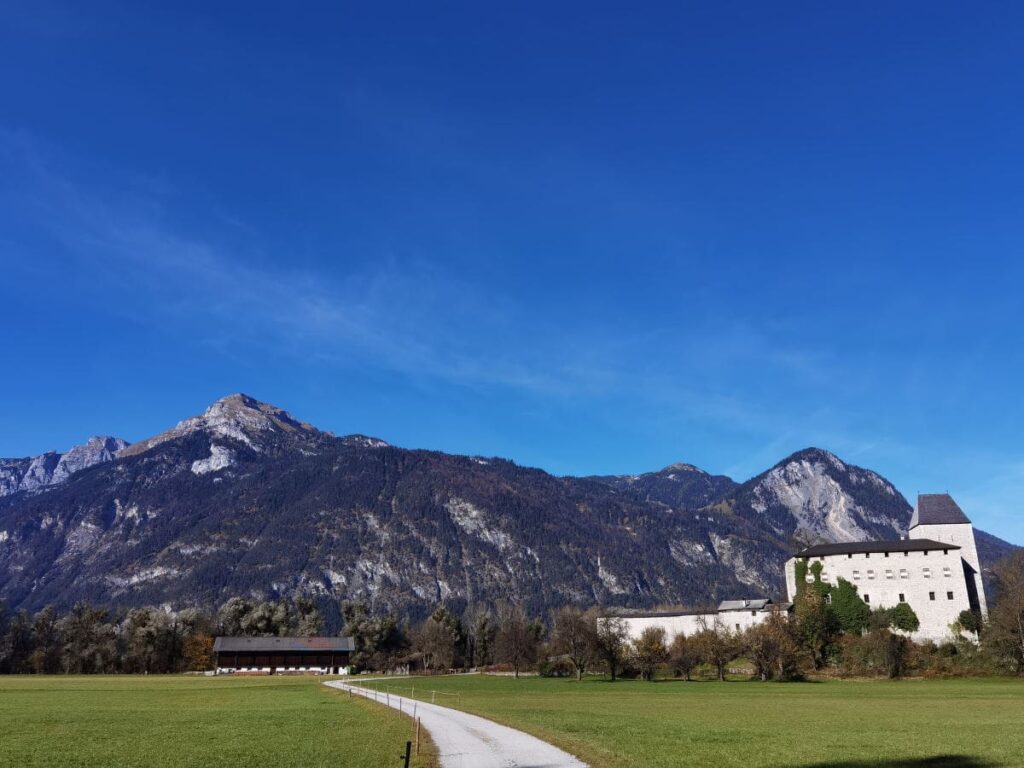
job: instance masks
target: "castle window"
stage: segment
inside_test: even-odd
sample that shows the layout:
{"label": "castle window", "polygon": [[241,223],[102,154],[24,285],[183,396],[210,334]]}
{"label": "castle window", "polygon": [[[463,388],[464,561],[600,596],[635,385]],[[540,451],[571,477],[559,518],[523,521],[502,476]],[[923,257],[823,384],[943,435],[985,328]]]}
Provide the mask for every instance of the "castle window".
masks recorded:
{"label": "castle window", "polygon": [[737,632],[740,631],[740,625],[738,622],[735,626]]}
{"label": "castle window", "polygon": [[943,569],[943,573],[944,577],[951,577],[952,575],[951,569],[948,567],[944,567]]}
{"label": "castle window", "polygon": [[852,553],[848,553],[848,559],[852,559],[853,558],[853,554]]}
{"label": "castle window", "polygon": [[903,593],[899,593],[899,602],[902,603],[906,602],[905,599],[905,594]]}
{"label": "castle window", "polygon": [[870,579],[874,579],[875,575],[875,574],[874,570],[868,570],[867,573],[867,578]]}
{"label": "castle window", "polygon": [[890,555],[890,554],[887,550],[884,554],[884,557],[888,558]]}
{"label": "castle window", "polygon": [[830,605],[832,602],[832,598],[831,593],[826,593],[824,596],[824,603]]}
{"label": "castle window", "polygon": [[943,552],[944,555],[948,555],[949,552],[948,549],[944,549]]}
{"label": "castle window", "polygon": [[909,557],[909,551],[904,551],[904,553],[905,557]]}
{"label": "castle window", "polygon": [[930,578],[931,576],[931,572],[930,568],[924,568],[923,570],[923,574],[924,578]]}
{"label": "castle window", "polygon": [[756,618],[757,613],[756,609],[751,611],[751,616],[755,616]]}
{"label": "castle window", "polygon": [[928,556],[929,552],[928,550],[924,550],[924,556]]}
{"label": "castle window", "polygon": [[892,569],[886,569],[885,574],[886,579],[890,580],[894,578],[894,574]]}
{"label": "castle window", "polygon": [[953,600],[954,598],[954,594],[952,591],[948,591],[947,594],[947,599],[949,600]]}
{"label": "castle window", "polygon": [[865,553],[865,559],[870,558],[870,553]]}
{"label": "castle window", "polygon": [[860,571],[858,570],[854,570],[853,573],[853,577],[856,581],[860,579]]}
{"label": "castle window", "polygon": [[936,599],[935,596],[935,592],[929,592],[929,598],[932,602],[933,601]]}
{"label": "castle window", "polygon": [[909,578],[909,574],[907,569],[900,569],[900,578],[903,579],[907,579]]}
{"label": "castle window", "polygon": [[870,604],[870,596],[867,594],[863,594],[863,599],[866,604]]}

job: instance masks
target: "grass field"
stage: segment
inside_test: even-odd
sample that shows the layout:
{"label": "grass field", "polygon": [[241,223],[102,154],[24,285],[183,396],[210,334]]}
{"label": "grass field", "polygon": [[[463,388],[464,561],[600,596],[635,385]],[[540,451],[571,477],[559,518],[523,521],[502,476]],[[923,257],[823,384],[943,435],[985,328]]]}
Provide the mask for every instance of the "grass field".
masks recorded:
{"label": "grass field", "polygon": [[[785,684],[603,681],[469,676],[389,681],[378,685],[406,695],[414,684],[420,701],[433,689],[458,696],[437,696],[439,701],[518,727],[563,747],[598,768],[693,766],[800,766],[958,768],[1024,766],[1024,682],[1013,680],[882,681]],[[315,678],[55,677],[0,677],[0,766],[50,767],[55,766],[250,766],[374,768],[399,765],[398,756],[409,733],[409,720],[381,706],[325,688]],[[426,747],[417,768],[432,768],[435,760]]]}
{"label": "grass field", "polygon": [[[167,676],[74,677],[0,676],[0,765],[23,768],[80,767],[263,766],[277,768],[377,768],[397,766],[410,730],[408,719],[374,704],[325,688],[317,678],[215,678]],[[426,747],[417,767],[434,766]]]}
{"label": "grass field", "polygon": [[984,766],[1024,766],[1024,681],[1002,679],[974,680],[837,681],[815,683],[699,682],[652,682],[546,679],[467,676],[386,683],[394,692],[407,694],[414,683],[418,700],[429,696],[428,689],[462,694],[458,697],[444,697],[444,703],[517,727],[561,746],[597,768],[693,766],[857,766],[916,766],[931,768],[980,768]]}

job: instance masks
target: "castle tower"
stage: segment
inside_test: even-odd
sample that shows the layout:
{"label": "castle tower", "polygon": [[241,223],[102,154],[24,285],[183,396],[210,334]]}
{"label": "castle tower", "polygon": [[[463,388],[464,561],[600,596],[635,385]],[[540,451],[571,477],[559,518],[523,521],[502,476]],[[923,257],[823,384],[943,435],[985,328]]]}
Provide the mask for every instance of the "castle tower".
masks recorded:
{"label": "castle tower", "polygon": [[963,564],[965,581],[972,609],[979,611],[983,617],[987,617],[987,607],[973,527],[970,520],[949,494],[921,494],[910,523],[909,539],[929,539],[958,546]]}

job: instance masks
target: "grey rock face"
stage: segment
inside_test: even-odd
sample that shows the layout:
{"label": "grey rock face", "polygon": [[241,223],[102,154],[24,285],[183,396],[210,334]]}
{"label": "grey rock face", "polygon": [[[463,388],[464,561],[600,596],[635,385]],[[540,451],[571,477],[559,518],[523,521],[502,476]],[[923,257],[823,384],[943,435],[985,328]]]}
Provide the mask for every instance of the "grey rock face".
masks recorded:
{"label": "grey rock face", "polygon": [[71,474],[93,465],[112,460],[118,452],[129,446],[127,441],[120,438],[105,436],[93,436],[86,443],[74,447],[62,455],[50,478],[50,484],[63,483]]}
{"label": "grey rock face", "polygon": [[905,534],[912,511],[909,504],[892,484],[874,472],[844,462],[828,451],[812,448],[794,454],[767,471],[740,486],[730,497],[735,511],[751,519],[759,518],[777,535],[808,544],[892,538]]}
{"label": "grey rock face", "polygon": [[293,446],[302,443],[314,444],[331,435],[295,419],[284,410],[256,400],[246,394],[234,394],[216,401],[200,415],[183,420],[171,429],[153,437],[139,442],[123,450],[120,455],[129,456],[141,454],[165,443],[201,433],[214,440],[237,442],[258,453],[285,443]]}
{"label": "grey rock face", "polygon": [[51,451],[35,457],[15,459],[0,459],[0,497],[24,491],[35,492],[64,482],[74,473],[91,466],[112,460],[118,453],[129,445],[124,439],[106,436],[93,436],[84,444],[75,446],[63,454]]}

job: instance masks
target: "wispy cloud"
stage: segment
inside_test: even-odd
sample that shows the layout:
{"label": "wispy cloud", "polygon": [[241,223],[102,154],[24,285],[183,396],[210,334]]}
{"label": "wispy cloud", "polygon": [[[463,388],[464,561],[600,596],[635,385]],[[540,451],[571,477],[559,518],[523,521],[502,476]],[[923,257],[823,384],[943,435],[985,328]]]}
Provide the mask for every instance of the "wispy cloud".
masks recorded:
{"label": "wispy cloud", "polygon": [[[806,434],[842,434],[842,417],[821,408],[804,407],[797,399],[801,391],[828,383],[839,388],[839,362],[826,350],[807,349],[786,341],[784,330],[759,326],[725,312],[712,327],[625,325],[587,316],[570,322],[545,317],[499,287],[479,285],[428,260],[393,254],[339,254],[333,262],[349,268],[314,273],[291,267],[288,253],[267,257],[237,240],[259,241],[250,222],[204,236],[176,222],[163,201],[176,195],[161,181],[134,178],[112,189],[81,181],[82,174],[67,172],[61,153],[22,134],[0,133],[0,161],[14,174],[20,203],[60,245],[68,264],[97,301],[120,302],[119,311],[182,329],[194,342],[212,344],[234,356],[286,356],[333,365],[372,366],[422,382],[438,382],[476,388],[500,387],[533,397],[588,403],[595,413],[630,402],[641,417],[680,423],[698,421],[726,434],[743,435],[765,445],[728,469],[742,474],[779,455],[775,451]],[[793,403],[769,403],[757,384],[768,379],[795,392]]]}
{"label": "wispy cloud", "polygon": [[[338,362],[353,358],[413,377],[439,379],[456,384],[503,386],[530,393],[565,397],[628,393],[678,412],[695,413],[754,429],[771,417],[730,392],[724,383],[739,366],[805,376],[822,369],[804,352],[770,342],[763,331],[726,321],[715,331],[692,333],[676,328],[617,330],[591,321],[553,327],[508,296],[471,283],[424,260],[370,254],[338,261],[356,265],[338,278],[288,268],[288,254],[278,254],[271,260],[247,257],[236,247],[185,233],[171,224],[161,200],[162,185],[134,179],[130,193],[104,191],[74,180],[59,170],[59,153],[22,134],[0,133],[4,163],[21,175],[21,189],[34,212],[93,285],[110,296],[123,297],[129,310],[200,323],[215,344],[265,345],[283,353]],[[651,358],[649,349],[663,352]]]}
{"label": "wispy cloud", "polygon": [[198,237],[182,234],[169,224],[159,198],[144,193],[106,194],[71,180],[55,168],[55,161],[28,136],[2,133],[4,163],[21,175],[23,197],[80,272],[88,272],[90,284],[124,300],[131,310],[194,321],[203,317],[209,333],[238,344],[261,344],[298,355],[338,361],[352,357],[411,376],[440,378],[460,385],[488,384],[550,394],[572,394],[609,378],[580,356],[560,355],[566,350],[539,332],[520,307],[500,295],[491,294],[422,260],[372,256],[344,261],[357,264],[338,279],[277,265],[289,263],[288,254],[279,254],[270,264]]}

